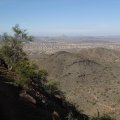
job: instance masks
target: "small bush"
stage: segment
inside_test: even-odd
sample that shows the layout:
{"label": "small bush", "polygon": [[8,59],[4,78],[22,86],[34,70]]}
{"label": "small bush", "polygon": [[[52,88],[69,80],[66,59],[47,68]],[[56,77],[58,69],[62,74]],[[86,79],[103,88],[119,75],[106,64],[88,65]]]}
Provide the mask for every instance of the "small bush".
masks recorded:
{"label": "small bush", "polygon": [[57,81],[51,80],[50,79],[47,83],[47,87],[51,95],[52,94],[56,94],[58,91],[57,85]]}
{"label": "small bush", "polygon": [[47,80],[48,72],[44,69],[42,69],[38,71],[38,74],[39,76],[42,81],[46,81]]}
{"label": "small bush", "polygon": [[23,61],[18,62],[15,64],[14,64],[13,68],[13,72],[14,70],[16,74],[17,72],[18,78],[19,79],[14,82],[19,86],[23,86],[23,87],[28,85],[30,79],[35,73],[37,68],[27,60],[23,60]]}

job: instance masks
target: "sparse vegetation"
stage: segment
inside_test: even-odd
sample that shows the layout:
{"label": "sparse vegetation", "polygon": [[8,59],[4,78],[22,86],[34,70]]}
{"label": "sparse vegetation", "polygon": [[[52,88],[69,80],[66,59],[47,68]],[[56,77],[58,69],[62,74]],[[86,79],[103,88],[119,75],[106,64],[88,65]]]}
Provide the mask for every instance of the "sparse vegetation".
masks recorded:
{"label": "sparse vegetation", "polygon": [[[74,115],[72,109],[70,112],[68,105],[67,107],[68,103],[64,104],[65,100],[65,99],[62,98],[61,93],[62,93],[57,87],[58,83],[54,80],[47,80],[48,72],[44,69],[39,69],[36,65],[31,63],[28,58],[26,53],[25,53],[23,49],[24,43],[28,42],[32,40],[32,37],[27,35],[26,30],[21,30],[17,24],[13,29],[14,34],[15,35],[11,36],[5,33],[2,37],[2,45],[0,49],[0,57],[4,60],[8,67],[8,70],[16,74],[17,78],[14,82],[16,85],[21,87],[26,91],[22,94],[30,94],[29,97],[34,103],[39,102],[36,104],[42,105],[39,107],[42,107],[46,110],[48,108],[51,113],[56,109],[58,108],[55,108],[61,106],[63,107],[59,109],[67,109],[66,111],[67,111],[63,117],[66,120],[79,120]],[[103,69],[100,64],[93,60],[90,60],[86,58],[86,59],[78,61],[71,61],[74,63],[69,66],[70,71],[64,72],[67,73],[64,77],[60,77],[64,79],[65,78],[70,77],[70,80],[75,75],[76,71],[70,68],[72,68],[72,66],[76,68],[78,68],[75,66],[79,66],[79,70],[85,70],[84,73],[78,76],[77,79],[79,79],[77,83],[81,83],[81,78],[83,84],[80,85],[81,89],[82,90],[77,92],[83,92],[81,91],[88,93],[88,95],[82,96],[88,104],[91,104],[95,106],[98,101],[96,100],[102,96],[106,98],[109,98],[108,94],[105,92],[109,92],[110,88],[103,89],[100,93],[98,88],[97,93],[96,90],[95,86],[91,87],[89,90],[84,87],[83,86],[86,81],[86,78],[89,79],[91,74],[98,74],[98,76],[101,76],[101,73],[104,73]],[[93,117],[89,120],[116,120],[107,115],[103,115],[101,116]],[[96,83],[98,85],[99,81],[95,81],[99,78],[95,76],[96,77],[90,84]],[[59,70],[62,75],[63,70],[63,67],[60,71],[59,69],[57,74],[56,72],[57,78],[59,77]],[[73,88],[70,88],[70,93],[72,90],[72,95],[76,96],[75,90],[73,93]],[[60,59],[56,60],[55,59],[55,64],[59,64]],[[57,69],[57,65],[53,65],[53,69]],[[116,93],[117,89],[115,89],[115,90],[111,92],[118,94],[118,92]],[[105,99],[100,98],[105,102],[107,100]],[[64,62],[62,62],[62,66],[64,66]],[[54,55],[52,55],[53,59],[54,61]],[[62,60],[68,62],[66,61],[68,60],[64,59]],[[91,98],[87,99],[89,95]],[[70,82],[74,85],[74,83],[70,81]],[[104,83],[108,83],[105,80]],[[102,77],[100,81],[101,82],[102,81]],[[101,71],[100,75],[99,71]],[[83,72],[79,72],[79,74],[81,73]],[[67,113],[67,117],[65,116]],[[37,110],[39,111],[40,108]],[[62,56],[65,57],[65,55]],[[78,88],[75,89],[78,90]],[[78,114],[80,114],[79,111]],[[59,56],[60,57],[61,53]],[[53,108],[50,107],[52,106]],[[84,119],[87,120],[89,119]]]}
{"label": "sparse vegetation", "polygon": [[14,34],[15,35],[11,36],[6,33],[5,32],[2,36],[2,46],[0,52],[1,50],[1,54],[3,58],[7,64],[9,68],[10,69],[12,70],[17,63],[23,61],[23,60],[27,60],[27,56],[25,52],[23,50],[23,44],[26,42],[28,42],[32,40],[32,37],[27,35],[29,34],[26,33],[26,30],[23,30],[19,28],[19,25],[15,25],[12,30],[13,30]]}
{"label": "sparse vegetation", "polygon": [[14,33],[14,35],[13,36],[9,35],[6,33],[5,32],[2,36],[2,45],[0,51],[0,53],[2,57],[7,65],[9,70],[14,71],[18,74],[19,78],[16,82],[17,83],[20,85],[24,86],[25,84],[25,87],[27,83],[29,78],[33,73],[34,69],[30,64],[29,62],[26,54],[23,50],[23,44],[26,42],[28,42],[32,40],[32,37],[27,35],[26,30],[24,30],[20,29],[19,25],[15,25],[12,29]]}
{"label": "sparse vegetation", "polygon": [[38,79],[36,80],[41,81],[39,80],[44,81],[48,78],[47,77],[48,74],[46,70],[39,70],[34,64],[30,63],[26,54],[23,50],[23,47],[26,42],[32,41],[32,36],[29,36],[25,30],[20,29],[19,25],[15,25],[12,29],[15,35],[11,36],[6,33],[5,32],[2,36],[2,45],[0,50],[0,54],[2,58],[3,58],[5,62],[8,66],[8,69],[11,71],[15,71],[18,76],[18,80],[15,81],[16,84],[21,86],[23,87],[27,87],[31,78],[34,79],[35,79],[36,76],[37,78]]}
{"label": "sparse vegetation", "polygon": [[47,84],[47,88],[48,88],[50,94],[57,94],[58,90],[57,85],[58,85],[57,81],[53,80],[48,80]]}

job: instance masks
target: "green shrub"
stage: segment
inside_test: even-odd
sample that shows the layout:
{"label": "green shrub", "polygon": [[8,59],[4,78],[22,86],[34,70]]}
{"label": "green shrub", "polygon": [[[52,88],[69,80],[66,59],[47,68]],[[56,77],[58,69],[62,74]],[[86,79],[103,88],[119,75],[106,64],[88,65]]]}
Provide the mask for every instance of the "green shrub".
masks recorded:
{"label": "green shrub", "polygon": [[9,70],[11,70],[17,73],[18,75],[18,80],[14,81],[18,84],[23,86],[26,85],[31,75],[33,75],[35,69],[29,62],[26,54],[23,49],[23,46],[25,42],[28,42],[32,40],[32,37],[27,34],[26,30],[23,30],[19,28],[19,25],[15,25],[12,30],[13,30],[14,33],[12,37],[12,35],[7,35],[9,34],[5,33],[2,35],[2,39],[0,51],[0,55],[7,65]]}
{"label": "green shrub", "polygon": [[2,45],[0,51],[3,58],[11,71],[13,67],[16,63],[27,59],[27,55],[26,54],[23,50],[23,45],[24,43],[32,40],[32,37],[31,36],[27,36],[29,35],[25,32],[27,31],[25,30],[20,29],[18,25],[15,25],[12,30],[13,30],[14,34],[15,35],[11,36],[6,33],[5,32],[2,36]]}
{"label": "green shrub", "polygon": [[13,66],[14,71],[16,72],[19,77],[17,78],[20,78],[16,81],[15,81],[17,85],[23,86],[27,86],[27,85],[29,82],[30,78],[34,75],[36,71],[36,67],[33,65],[28,62],[30,61],[25,60],[23,61],[21,61],[17,63]]}
{"label": "green shrub", "polygon": [[36,68],[32,65],[28,62],[30,61],[22,61],[18,62],[18,63],[14,65],[14,69],[17,73],[22,75],[23,76],[27,78],[31,78],[29,77],[32,76],[34,73]]}
{"label": "green shrub", "polygon": [[42,69],[38,71],[38,74],[41,81],[46,81],[47,80],[48,72],[44,69]]}
{"label": "green shrub", "polygon": [[58,85],[57,81],[53,80],[48,80],[47,83],[48,84],[46,84],[50,94],[56,94],[58,91],[57,85]]}

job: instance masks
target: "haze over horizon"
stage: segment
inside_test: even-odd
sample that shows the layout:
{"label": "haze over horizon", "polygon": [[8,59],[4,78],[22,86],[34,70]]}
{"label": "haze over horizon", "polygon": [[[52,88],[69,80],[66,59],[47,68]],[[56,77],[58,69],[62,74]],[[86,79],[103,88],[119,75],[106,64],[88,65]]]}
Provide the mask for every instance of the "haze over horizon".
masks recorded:
{"label": "haze over horizon", "polygon": [[86,36],[120,36],[120,17],[119,13],[120,9],[120,1],[118,0],[0,0],[0,12],[1,16],[0,25],[0,34],[4,32],[10,32],[10,28],[16,24],[19,24],[22,28],[26,28],[30,34],[37,36],[68,35],[73,36],[77,35],[77,36],[81,35]]}

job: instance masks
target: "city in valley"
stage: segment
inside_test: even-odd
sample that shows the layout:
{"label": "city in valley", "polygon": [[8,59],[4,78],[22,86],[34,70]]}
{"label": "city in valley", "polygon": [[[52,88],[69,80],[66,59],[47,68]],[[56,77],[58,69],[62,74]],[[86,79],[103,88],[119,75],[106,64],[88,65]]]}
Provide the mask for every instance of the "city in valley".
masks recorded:
{"label": "city in valley", "polygon": [[69,37],[65,36],[66,37],[62,36],[60,36],[62,37],[37,37],[33,38],[35,39],[34,41],[29,43],[25,45],[24,49],[28,52],[29,51],[31,53],[37,52],[39,53],[43,52],[49,54],[59,51],[64,51],[79,52],[79,50],[88,48],[94,48],[99,47],[111,49],[118,50],[120,50],[120,37],[115,37],[117,36],[111,37],[99,37],[101,36],[95,37],[88,37],[90,36],[86,37],[85,36],[83,37],[73,37],[67,36]]}

